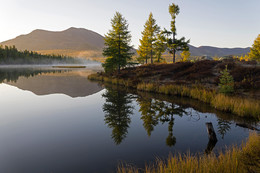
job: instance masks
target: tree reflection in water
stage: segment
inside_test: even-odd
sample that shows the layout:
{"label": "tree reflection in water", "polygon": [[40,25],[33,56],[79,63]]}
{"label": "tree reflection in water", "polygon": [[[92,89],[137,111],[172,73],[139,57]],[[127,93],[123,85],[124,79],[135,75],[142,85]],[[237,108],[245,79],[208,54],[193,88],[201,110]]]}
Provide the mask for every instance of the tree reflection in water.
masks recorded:
{"label": "tree reflection in water", "polygon": [[[131,116],[133,113],[134,106],[131,104],[134,100],[138,103],[139,107],[139,111],[141,115],[140,119],[142,120],[143,126],[148,136],[151,136],[157,125],[167,123],[168,127],[168,135],[165,140],[167,146],[173,147],[176,143],[176,138],[173,130],[175,118],[178,117],[187,116],[187,120],[196,122],[201,120],[201,112],[207,113],[210,112],[214,112],[218,117],[217,131],[223,139],[225,135],[230,129],[231,122],[233,119],[230,114],[223,113],[215,110],[206,106],[200,102],[194,100],[183,98],[176,98],[176,99],[165,96],[161,97],[157,95],[154,95],[147,93],[130,94],[119,86],[109,87],[106,86],[107,90],[103,96],[106,101],[103,106],[103,110],[105,114],[105,123],[108,127],[112,129],[112,133],[111,137],[117,145],[119,144],[126,138],[131,121]],[[206,151],[209,154],[215,146],[217,141],[209,141]],[[238,119],[237,121],[242,121]],[[206,136],[206,130],[205,133]]]}
{"label": "tree reflection in water", "polygon": [[22,76],[27,78],[43,74],[52,73],[60,73],[68,71],[69,70],[55,70],[49,69],[31,68],[0,68],[0,83],[4,82],[15,82]]}
{"label": "tree reflection in water", "polygon": [[231,124],[229,121],[228,121],[221,118],[219,118],[218,121],[218,132],[221,136],[222,139],[224,139],[225,134],[229,131],[231,127],[230,128]]}
{"label": "tree reflection in water", "polygon": [[101,96],[104,97],[106,101],[104,105],[103,106],[103,111],[105,114],[105,124],[107,124],[109,128],[112,128],[112,134],[111,136],[117,145],[121,143],[127,135],[130,122],[131,122],[131,118],[130,117],[133,113],[134,106],[133,108],[132,104],[132,100],[133,96],[125,91],[119,90],[119,88],[114,89],[108,88],[107,88],[105,93]]}
{"label": "tree reflection in water", "polygon": [[176,141],[176,139],[173,133],[174,120],[174,116],[178,116],[182,117],[183,115],[187,113],[184,108],[173,103],[171,103],[164,101],[157,100],[140,96],[137,100],[140,106],[141,118],[143,121],[143,125],[145,129],[147,132],[148,136],[150,136],[152,131],[153,131],[155,126],[160,122],[163,124],[168,122],[168,130],[169,134],[167,138],[166,139],[166,145],[170,146],[170,147],[175,145]]}

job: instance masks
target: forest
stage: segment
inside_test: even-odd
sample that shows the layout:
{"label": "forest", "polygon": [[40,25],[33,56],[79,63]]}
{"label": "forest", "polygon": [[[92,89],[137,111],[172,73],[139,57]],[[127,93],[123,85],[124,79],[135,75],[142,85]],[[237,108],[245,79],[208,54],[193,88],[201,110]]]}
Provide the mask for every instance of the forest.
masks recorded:
{"label": "forest", "polygon": [[0,65],[16,65],[21,64],[19,65],[28,64],[48,64],[67,63],[77,63],[77,60],[71,57],[59,55],[43,55],[36,52],[26,50],[22,51],[20,51],[14,46],[4,46],[0,45]]}

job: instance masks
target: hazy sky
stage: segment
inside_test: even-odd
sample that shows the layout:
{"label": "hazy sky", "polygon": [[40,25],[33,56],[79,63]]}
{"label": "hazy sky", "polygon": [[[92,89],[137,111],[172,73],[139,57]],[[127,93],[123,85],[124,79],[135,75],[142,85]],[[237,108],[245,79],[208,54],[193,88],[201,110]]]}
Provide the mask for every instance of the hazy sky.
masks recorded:
{"label": "hazy sky", "polygon": [[0,13],[1,18],[0,25],[0,42],[10,39],[22,34],[27,34],[36,29],[42,29],[54,31],[64,30],[70,27],[77,27],[89,29],[103,35],[111,28],[110,21],[116,11],[119,11],[128,20],[129,26],[132,36],[132,43],[136,48],[139,43],[143,26],[148,17],[149,13],[152,12],[159,26],[169,29],[170,23],[170,16],[168,12],[168,5],[174,2],[180,6],[180,13],[177,18],[177,37],[184,36],[191,40],[191,44],[195,46],[207,45],[221,47],[248,47],[252,45],[254,40],[260,32],[260,14],[259,10],[260,4],[260,0],[0,0],[1,4]]}

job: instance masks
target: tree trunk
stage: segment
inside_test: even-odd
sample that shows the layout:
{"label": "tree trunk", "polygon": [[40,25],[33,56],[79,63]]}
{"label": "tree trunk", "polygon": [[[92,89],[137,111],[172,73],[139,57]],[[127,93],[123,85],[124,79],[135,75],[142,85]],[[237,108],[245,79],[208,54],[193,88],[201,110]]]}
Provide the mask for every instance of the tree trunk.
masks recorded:
{"label": "tree trunk", "polygon": [[151,64],[153,64],[153,53],[151,49]]}
{"label": "tree trunk", "polygon": [[216,140],[217,141],[216,133],[215,132],[213,126],[211,122],[207,122],[209,123],[206,123],[207,130],[209,139],[212,140]]}
{"label": "tree trunk", "polygon": [[205,151],[206,154],[210,154],[213,149],[215,146],[218,140],[217,139],[216,134],[214,130],[213,126],[211,122],[207,122],[209,123],[206,123],[207,130],[209,139],[209,141],[207,145],[207,147]]}
{"label": "tree trunk", "polygon": [[120,74],[120,65],[118,65],[118,74]]}
{"label": "tree trunk", "polygon": [[146,55],[146,63],[146,65],[148,60],[147,59],[148,59]]}
{"label": "tree trunk", "polygon": [[[173,48],[173,63],[175,63],[175,52],[176,54],[175,48]],[[175,33],[173,33],[173,44],[175,44]]]}
{"label": "tree trunk", "polygon": [[173,49],[173,63],[175,63],[175,49]]}
{"label": "tree trunk", "polygon": [[119,48],[118,46],[119,50],[119,53],[118,60],[117,64],[118,62],[118,75],[120,72],[120,65],[121,51],[121,43],[120,45],[121,38],[119,33],[119,46],[118,44]]}

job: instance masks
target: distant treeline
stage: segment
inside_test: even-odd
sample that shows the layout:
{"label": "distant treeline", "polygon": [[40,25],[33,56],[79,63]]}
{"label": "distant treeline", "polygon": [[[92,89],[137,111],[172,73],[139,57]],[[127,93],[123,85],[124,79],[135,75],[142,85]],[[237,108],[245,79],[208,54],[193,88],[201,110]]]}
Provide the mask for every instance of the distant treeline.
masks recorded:
{"label": "distant treeline", "polygon": [[45,64],[64,63],[77,63],[77,60],[71,57],[59,55],[43,55],[36,52],[26,50],[22,51],[18,51],[16,47],[14,46],[4,46],[0,45],[0,64],[2,65],[21,64]]}

